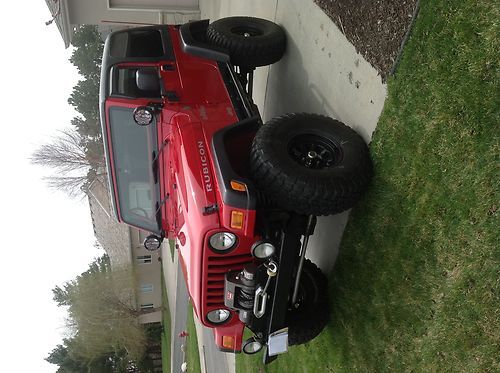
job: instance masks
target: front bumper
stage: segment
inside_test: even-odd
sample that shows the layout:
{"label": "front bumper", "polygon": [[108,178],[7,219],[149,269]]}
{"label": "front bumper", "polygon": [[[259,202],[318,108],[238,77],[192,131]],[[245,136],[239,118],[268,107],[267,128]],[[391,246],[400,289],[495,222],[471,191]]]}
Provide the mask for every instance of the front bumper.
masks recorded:
{"label": "front bumper", "polygon": [[[281,330],[287,326],[286,319],[289,305],[290,291],[293,287],[293,280],[295,276],[301,245],[300,238],[305,234],[308,216],[292,214],[289,217],[282,231],[277,253],[273,259],[278,264],[278,270],[277,275],[271,278],[267,291],[268,297],[265,312],[263,316],[259,318],[252,316],[245,322],[247,327],[255,333],[264,346],[267,343],[270,335]],[[234,297],[238,295],[238,290],[235,291],[234,282],[235,272],[226,274],[225,299],[225,306],[232,309],[237,313],[245,312],[239,303],[235,301]],[[257,282],[256,289],[259,285],[264,288],[267,279],[266,271],[262,264],[257,273]],[[268,363],[276,359],[276,356],[269,356],[267,348],[264,354],[264,363]],[[236,344],[241,347],[237,351],[241,350],[242,340],[242,329],[241,334],[233,333],[237,339]],[[218,332],[216,332],[216,343],[221,350],[227,351],[222,344],[222,339],[217,339]],[[246,308],[247,313],[253,315],[252,309]],[[222,335],[222,331],[218,334]]]}

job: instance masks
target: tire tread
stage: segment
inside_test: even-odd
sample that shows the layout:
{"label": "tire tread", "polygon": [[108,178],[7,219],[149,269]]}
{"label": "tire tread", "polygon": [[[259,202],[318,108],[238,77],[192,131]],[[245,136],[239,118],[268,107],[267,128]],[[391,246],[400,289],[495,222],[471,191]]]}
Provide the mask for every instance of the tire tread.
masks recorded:
{"label": "tire tread", "polygon": [[234,65],[253,67],[263,66],[271,64],[280,60],[285,50],[286,44],[286,37],[284,32],[278,25],[263,37],[255,38],[250,38],[247,40],[236,37],[228,31],[226,26],[228,21],[238,21],[244,24],[267,21],[251,17],[229,17],[214,22],[209,25],[207,31],[207,37],[209,42],[230,51],[231,61]]}
{"label": "tire tread", "polygon": [[310,122],[316,120],[331,121],[332,125],[341,126],[352,138],[360,138],[354,130],[338,121],[321,115],[300,113],[301,114],[289,114],[273,119],[260,128],[254,139],[250,155],[250,162],[252,175],[258,186],[270,197],[276,200],[281,207],[302,214],[328,215],[342,212],[352,207],[359,199],[367,187],[372,176],[373,171],[368,149],[364,143],[359,141],[361,154],[355,166],[355,173],[348,178],[343,176],[327,179],[318,179],[311,182],[305,183],[299,178],[288,175],[277,166],[279,162],[273,162],[270,158],[274,140],[280,133],[279,128],[284,122],[302,120]]}

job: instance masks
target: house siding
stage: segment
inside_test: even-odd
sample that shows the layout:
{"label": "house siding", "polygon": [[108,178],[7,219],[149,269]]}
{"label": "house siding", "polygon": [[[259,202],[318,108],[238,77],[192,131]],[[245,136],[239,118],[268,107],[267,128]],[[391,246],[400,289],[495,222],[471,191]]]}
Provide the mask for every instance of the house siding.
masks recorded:
{"label": "house siding", "polygon": [[[110,196],[105,183],[96,179],[89,188],[89,202],[95,237],[109,256],[112,269],[132,268],[135,274],[136,286],[134,297],[137,308],[140,308],[141,304],[152,304],[154,309],[162,306],[162,284],[160,251],[152,252],[146,250],[142,243],[147,233],[118,222],[111,212]],[[161,311],[158,319],[158,314],[154,313],[144,318],[140,318],[141,322],[161,321]],[[149,293],[143,293],[140,286],[144,284],[151,284],[154,290]],[[150,263],[141,263],[137,257],[151,256]]]}

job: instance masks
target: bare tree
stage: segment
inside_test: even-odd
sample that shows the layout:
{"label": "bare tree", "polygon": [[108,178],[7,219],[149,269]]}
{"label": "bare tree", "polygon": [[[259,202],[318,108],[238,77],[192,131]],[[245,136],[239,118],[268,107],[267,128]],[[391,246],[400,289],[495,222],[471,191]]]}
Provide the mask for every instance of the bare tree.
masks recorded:
{"label": "bare tree", "polygon": [[57,174],[45,178],[51,188],[63,191],[72,197],[85,193],[88,186],[96,177],[102,177],[105,173],[105,163],[102,154],[91,147],[85,145],[82,137],[77,131],[70,129],[59,131],[57,136],[53,137],[51,142],[40,146],[31,156],[31,161],[33,164],[50,167],[56,170]]}

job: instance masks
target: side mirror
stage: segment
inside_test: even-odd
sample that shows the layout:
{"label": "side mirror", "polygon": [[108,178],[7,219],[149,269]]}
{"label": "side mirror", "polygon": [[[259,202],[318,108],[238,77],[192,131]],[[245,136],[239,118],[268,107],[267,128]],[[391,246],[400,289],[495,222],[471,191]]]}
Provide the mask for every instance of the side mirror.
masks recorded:
{"label": "side mirror", "polygon": [[142,91],[152,93],[156,93],[155,96],[160,96],[160,82],[158,72],[156,68],[151,68],[148,67],[144,68],[139,68],[136,72],[136,84],[138,88]]}

